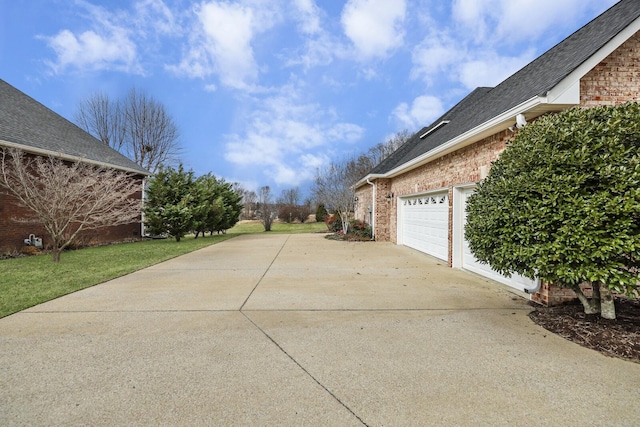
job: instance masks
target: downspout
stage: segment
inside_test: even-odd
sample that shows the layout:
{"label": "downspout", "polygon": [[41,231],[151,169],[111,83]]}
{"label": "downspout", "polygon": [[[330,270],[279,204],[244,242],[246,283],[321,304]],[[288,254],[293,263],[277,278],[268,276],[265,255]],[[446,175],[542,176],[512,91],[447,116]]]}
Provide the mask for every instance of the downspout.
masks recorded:
{"label": "downspout", "polygon": [[531,288],[526,288],[526,287],[522,290],[527,294],[531,294],[536,293],[540,290],[542,281],[540,279],[536,279],[535,284],[535,286]]}
{"label": "downspout", "polygon": [[376,185],[370,181],[368,177],[366,179],[366,183],[372,186],[372,216],[371,218],[372,240],[375,240],[375,229],[376,207]]}
{"label": "downspout", "polygon": [[141,241],[145,236],[145,220],[144,207],[146,196],[146,192],[145,192],[147,181],[147,177],[143,177],[141,182],[142,184],[141,205],[142,205],[141,214],[140,229],[140,233]]}

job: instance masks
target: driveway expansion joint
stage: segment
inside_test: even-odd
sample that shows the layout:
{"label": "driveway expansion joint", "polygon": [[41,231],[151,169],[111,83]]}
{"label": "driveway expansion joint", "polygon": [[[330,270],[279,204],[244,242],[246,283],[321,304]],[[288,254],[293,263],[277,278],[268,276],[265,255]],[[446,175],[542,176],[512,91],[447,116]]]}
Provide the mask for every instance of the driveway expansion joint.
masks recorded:
{"label": "driveway expansion joint", "polygon": [[273,338],[264,330],[259,326],[245,313],[242,310],[240,311],[247,320],[270,341],[288,358],[306,374],[310,378],[327,393],[338,403],[350,413],[364,426],[369,427],[367,423],[329,389],[315,377],[299,362],[291,355]]}

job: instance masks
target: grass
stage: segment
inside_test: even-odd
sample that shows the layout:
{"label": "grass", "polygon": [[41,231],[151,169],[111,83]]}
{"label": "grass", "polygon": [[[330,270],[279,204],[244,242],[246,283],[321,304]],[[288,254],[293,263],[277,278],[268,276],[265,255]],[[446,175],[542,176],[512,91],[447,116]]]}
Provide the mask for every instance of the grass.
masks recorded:
{"label": "grass", "polygon": [[[59,263],[52,262],[51,255],[41,255],[0,260],[0,318],[50,300],[130,273],[158,263],[231,238],[240,234],[265,232],[260,222],[238,224],[225,235],[206,236],[195,239],[190,235],[177,242],[173,239],[153,240],[131,243],[124,243],[64,252]],[[326,230],[325,223],[295,224],[287,224],[273,223],[273,233],[309,233]]]}
{"label": "grass", "polygon": [[[269,233],[294,234],[322,232],[327,232],[327,225],[323,222],[316,222],[300,224],[295,223],[291,224],[276,222],[272,224],[272,229]],[[261,222],[257,221],[244,221],[241,223],[236,224],[233,228],[229,230],[229,233],[245,234],[248,233],[259,233],[264,232],[264,228]]]}

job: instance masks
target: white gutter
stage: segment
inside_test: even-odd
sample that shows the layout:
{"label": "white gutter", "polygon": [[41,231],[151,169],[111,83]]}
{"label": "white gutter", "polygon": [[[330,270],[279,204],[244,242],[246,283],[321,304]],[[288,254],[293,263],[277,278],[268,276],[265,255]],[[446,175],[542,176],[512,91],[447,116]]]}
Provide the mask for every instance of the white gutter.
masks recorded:
{"label": "white gutter", "polygon": [[376,208],[376,197],[377,189],[375,184],[370,181],[368,177],[366,179],[366,183],[372,186],[372,198],[371,219],[372,239],[376,240],[375,239],[375,222],[376,214],[375,216]]}
{"label": "white gutter", "polygon": [[387,178],[395,176],[417,167],[421,165],[479,140],[487,134],[494,134],[493,128],[502,125],[513,123],[517,114],[526,112],[542,104],[546,104],[547,98],[542,96],[536,96],[524,102],[468,131],[408,162],[380,176]]}
{"label": "white gutter", "polygon": [[115,165],[78,156],[70,155],[20,144],[2,140],[0,140],[0,145],[2,145],[11,148],[16,148],[29,153],[44,156],[53,156],[57,158],[74,162],[81,162],[93,164],[101,167],[129,172],[139,175],[150,176],[150,174],[143,173],[142,171]]}

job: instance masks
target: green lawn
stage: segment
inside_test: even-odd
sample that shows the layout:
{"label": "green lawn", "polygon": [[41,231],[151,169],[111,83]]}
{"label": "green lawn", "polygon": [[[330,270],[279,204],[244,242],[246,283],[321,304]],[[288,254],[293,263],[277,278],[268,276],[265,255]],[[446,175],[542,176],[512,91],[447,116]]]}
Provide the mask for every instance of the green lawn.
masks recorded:
{"label": "green lawn", "polygon": [[[248,223],[237,225],[226,234],[195,238],[188,236],[177,242],[173,239],[147,241],[112,245],[65,252],[61,255],[61,263],[53,263],[50,255],[42,255],[0,260],[0,318],[5,316],[66,294],[110,280],[175,257],[222,241],[241,234],[265,232],[261,224]],[[274,224],[273,233],[308,233],[327,230],[324,222],[311,224]]]}
{"label": "green lawn", "polygon": [[[323,222],[316,222],[314,223],[295,224],[279,223],[273,223],[271,233],[296,234],[304,233],[327,232],[327,225]],[[261,222],[255,221],[250,222],[246,222],[238,224],[228,231],[230,233],[257,233],[264,232],[264,228]]]}

